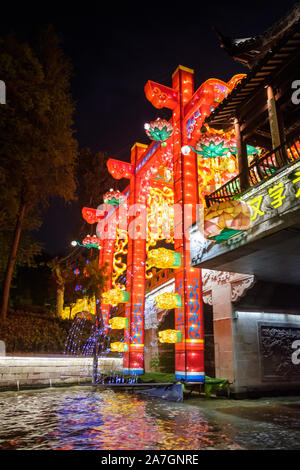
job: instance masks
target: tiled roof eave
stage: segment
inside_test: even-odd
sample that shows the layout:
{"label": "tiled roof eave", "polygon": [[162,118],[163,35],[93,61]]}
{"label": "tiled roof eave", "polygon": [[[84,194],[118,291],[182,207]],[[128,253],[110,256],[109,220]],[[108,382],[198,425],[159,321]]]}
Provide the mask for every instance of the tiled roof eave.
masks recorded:
{"label": "tiled roof eave", "polygon": [[[268,51],[266,55],[260,60],[239,84],[219,105],[204,121],[208,124],[217,123],[219,120],[220,114],[227,114],[226,111],[233,111],[237,105],[244,101],[252,94],[255,89],[258,89],[269,76],[285,59],[291,55],[293,51],[297,50],[297,43],[300,43],[300,35],[296,41],[292,40],[294,46],[290,48],[290,53],[281,54],[280,51],[286,47],[289,40],[289,35],[291,33],[289,30],[289,34],[287,33],[283,36],[273,48],[274,49]],[[295,36],[297,36],[297,31],[299,31],[299,21],[292,29],[294,34],[291,39]]]}
{"label": "tiled roof eave", "polygon": [[[227,38],[227,43],[231,42],[227,46],[223,40],[222,42],[222,46],[227,52],[231,56],[239,60],[239,55],[243,56],[248,55],[250,62],[255,63],[260,55],[264,54],[265,50],[272,41],[276,43],[280,36],[284,35],[289,27],[291,27],[300,20],[300,3],[296,3],[291,9],[283,18],[276,22],[264,32],[260,34],[244,40],[238,40]],[[219,32],[219,38],[221,35]]]}

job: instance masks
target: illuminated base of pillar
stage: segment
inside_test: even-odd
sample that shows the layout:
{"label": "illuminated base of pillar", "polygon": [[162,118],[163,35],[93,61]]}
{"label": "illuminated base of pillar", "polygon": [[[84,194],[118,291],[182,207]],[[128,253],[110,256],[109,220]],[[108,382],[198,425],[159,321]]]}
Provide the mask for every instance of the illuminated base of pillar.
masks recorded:
{"label": "illuminated base of pillar", "polygon": [[144,369],[142,368],[135,368],[125,369],[124,367],[123,372],[123,374],[126,375],[140,375],[144,374]]}
{"label": "illuminated base of pillar", "polygon": [[203,372],[191,372],[179,371],[175,371],[175,376],[176,380],[180,380],[183,379],[187,382],[192,383],[190,382],[200,383],[204,383],[205,381],[205,373]]}
{"label": "illuminated base of pillar", "polygon": [[129,375],[140,375],[144,374],[144,344],[138,344],[134,343],[132,344],[128,344],[128,350],[123,356],[123,373]]}

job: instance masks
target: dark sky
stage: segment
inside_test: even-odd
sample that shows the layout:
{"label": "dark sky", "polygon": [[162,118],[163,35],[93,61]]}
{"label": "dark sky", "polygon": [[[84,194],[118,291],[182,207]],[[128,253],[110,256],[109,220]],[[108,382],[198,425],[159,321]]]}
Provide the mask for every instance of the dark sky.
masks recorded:
{"label": "dark sky", "polygon": [[[277,2],[268,0],[238,1],[234,2],[209,0],[205,1],[159,2],[144,1],[136,2],[99,1],[97,7],[91,2],[79,2],[79,7],[74,6],[75,2],[66,9],[49,2],[40,2],[40,7],[30,8],[29,2],[24,2],[23,7],[6,7],[6,13],[1,9],[1,33],[14,32],[30,36],[44,25],[51,23],[62,38],[64,51],[74,65],[74,76],[72,82],[72,93],[76,102],[75,125],[80,148],[86,146],[96,150],[106,151],[111,157],[129,161],[131,146],[136,142],[149,143],[144,131],[144,123],[164,115],[167,111],[154,108],[144,96],[144,85],[149,79],[171,86],[171,74],[179,64],[195,69],[195,90],[206,79],[213,77],[228,81],[233,74],[247,72],[246,68],[234,61],[221,49],[213,27],[217,27],[223,34],[235,37],[247,37],[259,34],[288,12],[296,2],[291,0]],[[65,251],[69,246],[76,223],[80,218],[80,209],[76,204],[69,207],[58,201],[54,201],[45,215],[45,220],[38,237],[45,245],[46,250],[53,254]]]}

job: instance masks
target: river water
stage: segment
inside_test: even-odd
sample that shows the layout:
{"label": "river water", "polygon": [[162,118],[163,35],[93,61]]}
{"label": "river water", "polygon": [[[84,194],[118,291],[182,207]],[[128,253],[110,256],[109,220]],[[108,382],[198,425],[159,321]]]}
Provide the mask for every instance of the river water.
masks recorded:
{"label": "river water", "polygon": [[35,391],[5,392],[0,394],[0,449],[56,449],[133,450],[160,450],[261,449],[300,449],[300,397],[270,398],[250,400],[231,400],[220,398],[193,398],[180,403],[169,403],[161,400],[123,392],[106,391],[94,391],[88,387],[81,386],[68,388],[52,388]]}

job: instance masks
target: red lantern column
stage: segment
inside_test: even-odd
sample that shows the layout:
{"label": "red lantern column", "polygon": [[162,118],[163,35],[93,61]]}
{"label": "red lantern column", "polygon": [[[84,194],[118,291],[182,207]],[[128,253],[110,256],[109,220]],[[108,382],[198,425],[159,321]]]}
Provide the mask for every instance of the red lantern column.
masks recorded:
{"label": "red lantern column", "polygon": [[175,291],[181,295],[182,307],[175,310],[175,321],[176,329],[182,332],[182,342],[175,344],[175,373],[176,379],[184,379],[189,382],[204,382],[204,344],[201,270],[192,268],[190,264],[190,245],[188,228],[197,220],[196,208],[199,201],[197,175],[197,162],[195,154],[191,152],[189,156],[182,156],[181,147],[187,143],[187,134],[183,124],[184,107],[189,101],[193,94],[193,70],[178,66],[172,77],[173,89],[178,92],[179,102],[173,112],[173,123],[174,131],[173,135],[174,153],[174,189],[175,217],[175,251],[181,253],[182,261],[181,269],[175,271]]}
{"label": "red lantern column", "polygon": [[[141,197],[141,177],[137,177],[135,171],[130,180],[130,193],[128,199],[128,240],[127,271],[126,290],[130,292],[130,302],[126,305],[125,314],[129,321],[129,326],[125,330],[125,342],[128,348],[123,357],[123,370],[124,374],[133,374],[135,375],[144,373],[144,318],[145,296],[145,270],[146,248],[146,207]],[[147,147],[142,144],[136,143],[131,150],[131,163],[136,170],[136,164]]]}
{"label": "red lantern column", "polygon": [[[99,256],[98,263],[98,268],[100,271],[103,267],[104,246],[104,241],[105,240],[101,239],[100,246]],[[98,312],[97,305],[99,302],[101,307],[101,298],[99,299],[96,298],[95,312],[96,318],[96,324],[98,328],[98,323],[99,319],[97,315],[97,310]],[[101,312],[101,309],[100,310]]]}
{"label": "red lantern column", "polygon": [[[105,284],[104,292],[105,292],[111,289],[112,283],[113,258],[114,239],[105,239],[103,243],[102,267],[105,268],[105,274],[108,278]],[[103,325],[107,331],[109,324],[110,309],[110,305],[104,304],[101,300],[101,310]]]}
{"label": "red lantern column", "polygon": [[[100,231],[99,235],[102,240],[102,252],[99,258],[99,269],[105,269],[105,275],[107,279],[105,283],[104,292],[109,291],[112,287],[113,258],[114,254],[114,248],[116,236],[116,213],[112,210],[111,206],[104,204],[103,206],[103,210],[108,212],[104,221],[96,229]],[[107,333],[109,326],[110,306],[109,304],[105,304],[101,300],[101,312],[104,328]]]}

